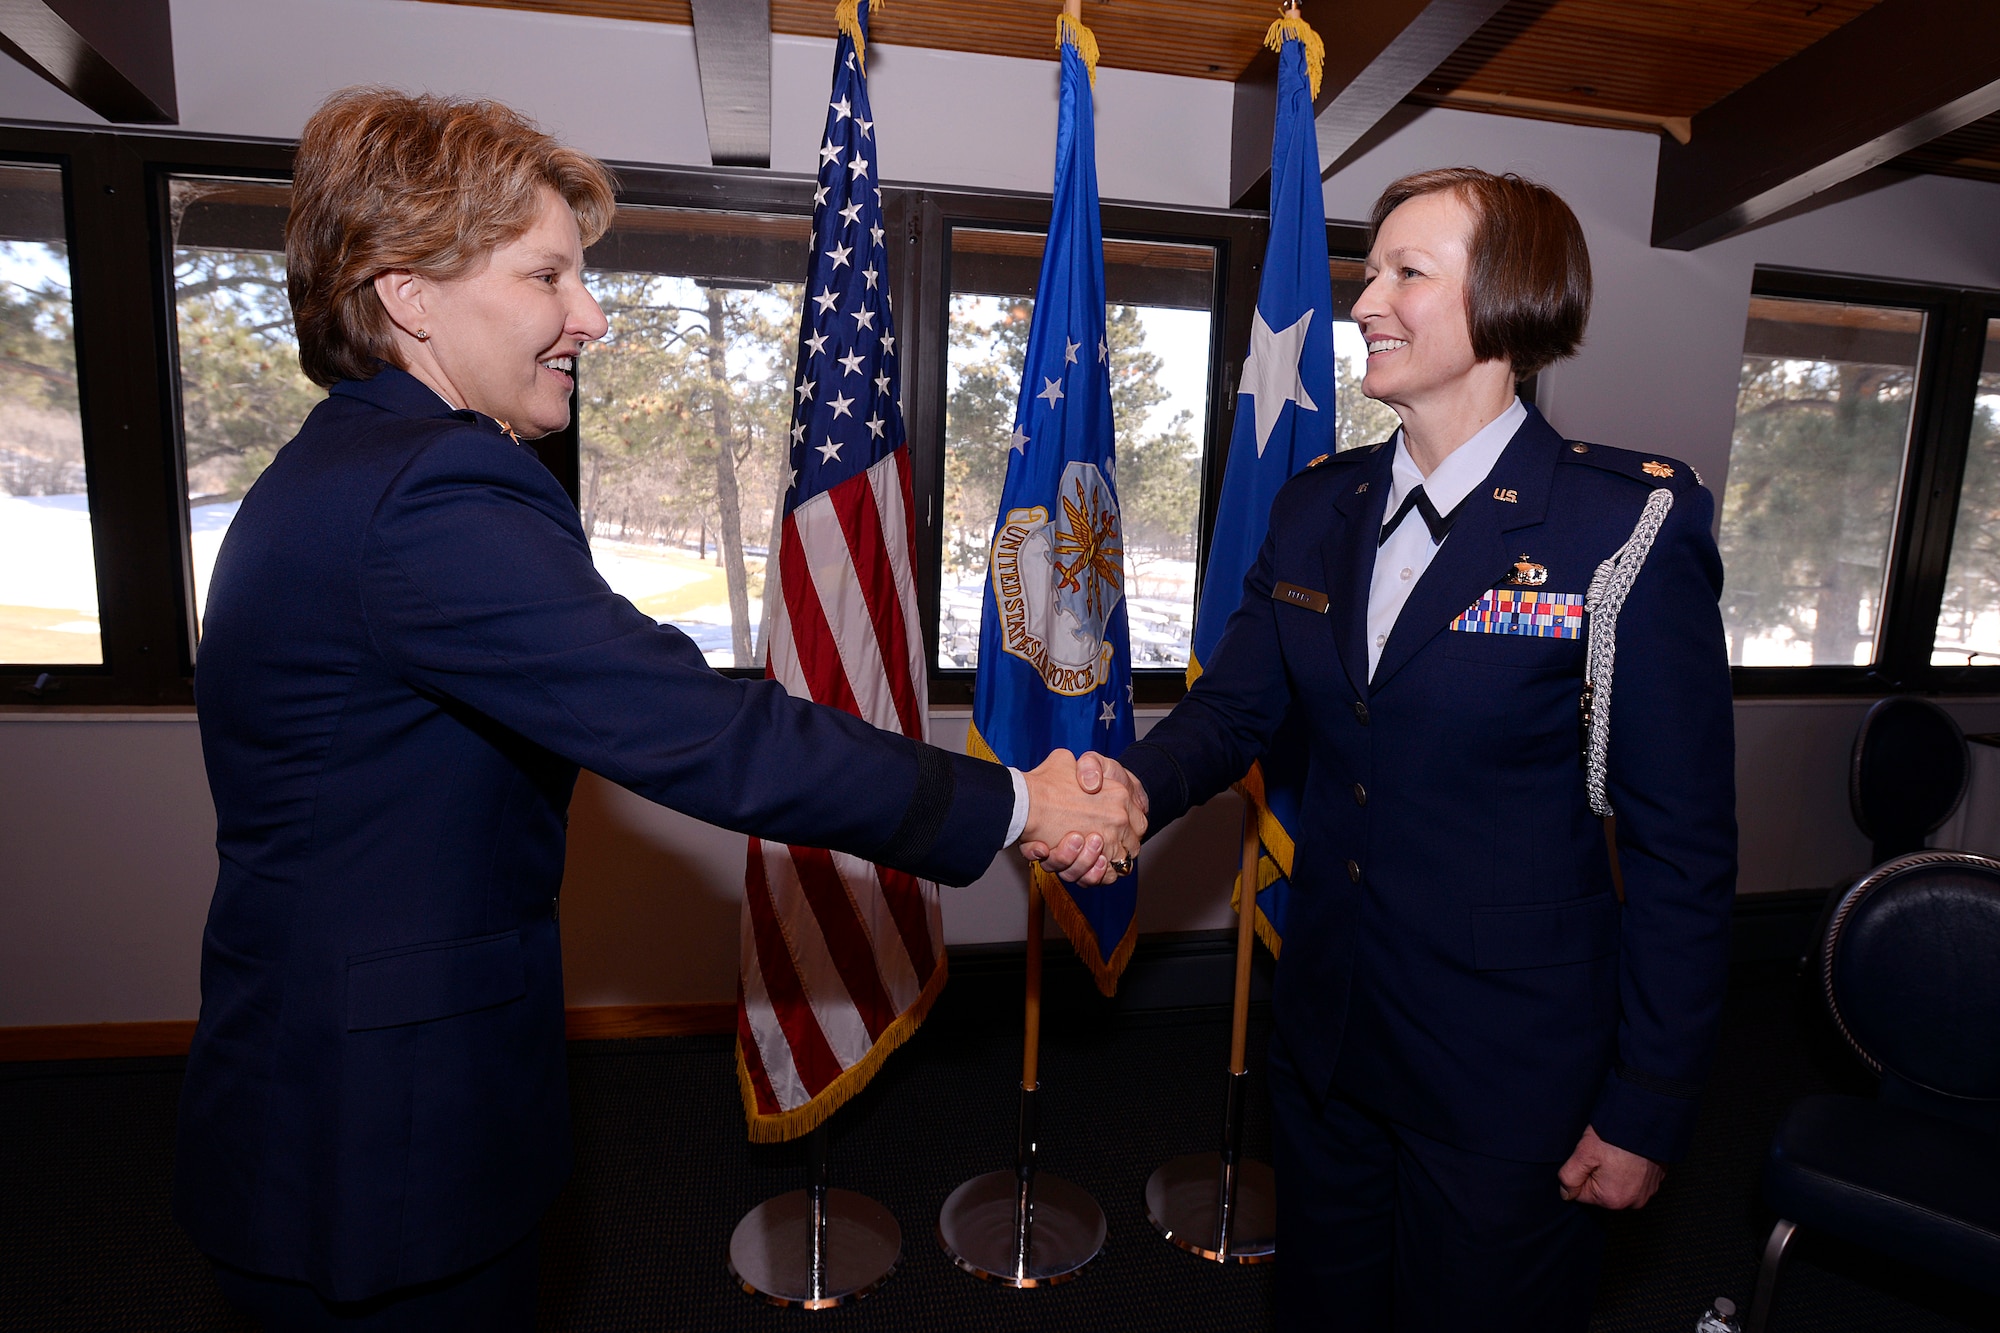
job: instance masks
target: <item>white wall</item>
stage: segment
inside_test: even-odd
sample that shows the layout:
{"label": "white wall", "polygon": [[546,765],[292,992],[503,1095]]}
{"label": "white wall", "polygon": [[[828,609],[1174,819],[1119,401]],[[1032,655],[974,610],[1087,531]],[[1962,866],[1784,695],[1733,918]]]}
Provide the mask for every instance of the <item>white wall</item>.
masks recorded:
{"label": "white wall", "polygon": [[[1646,135],[1434,110],[1401,114],[1326,183],[1329,216],[1360,220],[1380,187],[1406,170],[1463,162],[1533,174],[1565,193],[1582,217],[1593,248],[1599,296],[1585,353],[1545,376],[1544,404],[1566,432],[1687,458],[1717,487],[1723,482],[1751,270],[1757,262],[2000,287],[2000,187],[1934,178],[1894,180],[1688,255],[1648,247],[1656,140]],[[193,718],[185,713],[76,717],[0,710],[0,1025],[190,1018],[196,1010],[199,934],[215,872],[213,828]],[[183,131],[290,138],[326,92],[358,81],[498,97],[579,146],[610,160],[701,164],[708,159],[688,29],[394,0],[175,0],[174,23]],[[744,843],[586,776],[576,795],[563,918],[571,1004],[726,1000],[732,995]],[[876,46],[871,52],[871,87],[890,180],[1046,191],[1052,169],[1055,63]],[[1865,700],[1746,701],[1737,705],[1744,892],[1825,886],[1866,866],[1868,848],[1847,817],[1844,759]],[[1105,198],[1221,206],[1228,174],[1229,85],[1105,69],[1096,87],[1100,182]],[[1149,846],[1139,928],[1148,932],[1222,926],[1238,836],[1235,798],[1222,797]],[[824,112],[831,42],[785,36],[774,40],[774,166],[809,171]],[[974,889],[945,891],[946,936],[955,943],[1019,938],[1025,894],[1019,865],[1003,860]],[[104,123],[14,63],[0,60],[0,120]],[[2000,730],[2000,702],[1953,703],[1969,730]],[[937,711],[938,741],[962,743],[964,714]]]}

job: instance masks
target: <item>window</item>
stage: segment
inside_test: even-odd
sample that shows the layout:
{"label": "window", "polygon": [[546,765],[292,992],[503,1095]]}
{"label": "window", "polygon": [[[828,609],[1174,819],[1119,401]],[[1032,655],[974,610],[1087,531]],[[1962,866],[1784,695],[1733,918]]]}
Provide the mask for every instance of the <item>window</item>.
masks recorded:
{"label": "window", "polygon": [[714,667],[761,668],[765,657],[764,576],[768,553],[776,543],[789,476],[790,389],[810,242],[810,217],[622,206],[612,229],[588,254],[586,280],[606,312],[610,332],[579,361],[579,506],[597,566],[609,584],[647,614],[687,632]]}
{"label": "window", "polygon": [[285,182],[177,177],[168,182],[175,334],[194,615],[197,636],[217,551],[242,498],[325,393],[302,374],[286,284],[283,232],[291,193]]}
{"label": "window", "polygon": [[1872,665],[1876,660],[1899,489],[1911,435],[1925,313],[1919,309],[1755,295],[1748,318],[1720,539],[1727,577],[1722,606],[1732,665]]}
{"label": "window", "polygon": [[62,172],[54,167],[0,164],[0,662],[30,665],[93,665],[103,662],[91,507],[87,486],[72,309]]}
{"label": "window", "polygon": [[[1126,578],[1126,603],[1134,668],[1182,671],[1188,663],[1195,598],[1204,444],[1209,435],[1209,399],[1217,262],[1215,246],[1109,239],[1104,244],[1109,354]],[[1019,397],[1018,367],[1025,350],[1045,236],[1041,233],[960,226],[952,229],[940,599],[937,666],[944,669],[976,668],[985,596],[986,561],[1007,466],[1008,441]]]}
{"label": "window", "polygon": [[1942,606],[1931,659],[1938,666],[1988,666],[2000,664],[2000,319],[1989,318],[1984,321],[1984,343]]}

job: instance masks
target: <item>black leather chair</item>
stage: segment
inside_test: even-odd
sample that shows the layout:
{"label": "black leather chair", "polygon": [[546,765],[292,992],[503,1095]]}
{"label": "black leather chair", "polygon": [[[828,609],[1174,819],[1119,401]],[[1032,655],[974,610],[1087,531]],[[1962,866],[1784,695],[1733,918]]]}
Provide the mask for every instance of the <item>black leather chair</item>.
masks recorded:
{"label": "black leather chair", "polygon": [[1764,1333],[1786,1249],[1800,1226],[1817,1229],[1983,1291],[2000,1295],[2000,862],[1956,851],[1920,851],[1880,865],[1846,891],[1829,914],[1815,957],[1817,982],[1835,1026],[1854,1052],[1881,1079],[1876,1097],[1812,1096],[1795,1103],[1775,1136],[1764,1168],[1763,1195],[1780,1219],[1769,1236],[1744,1333]]}
{"label": "black leather chair", "polygon": [[1874,843],[1872,865],[1924,848],[1926,838],[1955,813],[1969,783],[1971,754],[1959,723],[1933,702],[1912,696],[1891,696],[1878,701],[1865,716],[1854,743],[1850,767],[1850,805],[1855,822]]}

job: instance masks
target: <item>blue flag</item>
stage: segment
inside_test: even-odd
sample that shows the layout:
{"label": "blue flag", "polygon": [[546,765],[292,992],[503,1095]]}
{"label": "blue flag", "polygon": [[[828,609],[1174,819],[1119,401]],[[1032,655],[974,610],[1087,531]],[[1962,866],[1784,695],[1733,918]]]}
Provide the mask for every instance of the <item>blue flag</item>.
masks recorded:
{"label": "blue flag", "polygon": [[[1106,332],[1105,284],[1095,165],[1090,73],[1096,50],[1087,28],[1059,19],[1062,71],[1052,218],[1037,286],[1006,475],[990,553],[969,750],[1026,771],[1057,748],[1117,756],[1134,739],[1129,648]],[[1135,943],[1136,874],[1096,887],[1066,884],[1035,868],[1050,910],[1109,995]]]}
{"label": "blue flag", "polygon": [[[1243,583],[1265,540],[1272,501],[1289,477],[1337,447],[1331,281],[1313,103],[1320,65],[1320,40],[1300,18],[1285,18],[1272,25],[1266,43],[1280,50],[1270,192],[1270,230],[1248,357],[1242,371],[1234,430],[1195,623],[1189,683],[1193,684],[1220,641],[1228,619],[1243,597]],[[1304,725],[1288,721],[1238,788],[1256,809],[1263,846],[1257,900],[1259,933],[1275,955],[1281,944],[1300,802],[1305,774]]]}

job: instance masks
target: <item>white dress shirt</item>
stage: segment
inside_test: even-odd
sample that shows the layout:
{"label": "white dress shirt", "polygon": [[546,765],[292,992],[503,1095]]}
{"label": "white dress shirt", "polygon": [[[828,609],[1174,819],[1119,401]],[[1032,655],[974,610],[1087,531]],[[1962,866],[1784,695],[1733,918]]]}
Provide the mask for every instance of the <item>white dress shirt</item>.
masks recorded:
{"label": "white dress shirt", "polygon": [[[1526,408],[1516,396],[1509,407],[1448,456],[1426,479],[1409,453],[1402,429],[1395,432],[1391,490],[1384,511],[1384,523],[1395,515],[1414,488],[1421,485],[1438,514],[1449,515],[1483,483],[1526,417]],[[1371,681],[1388,638],[1410,594],[1440,548],[1421,514],[1412,510],[1376,552],[1367,609],[1368,662]]]}

